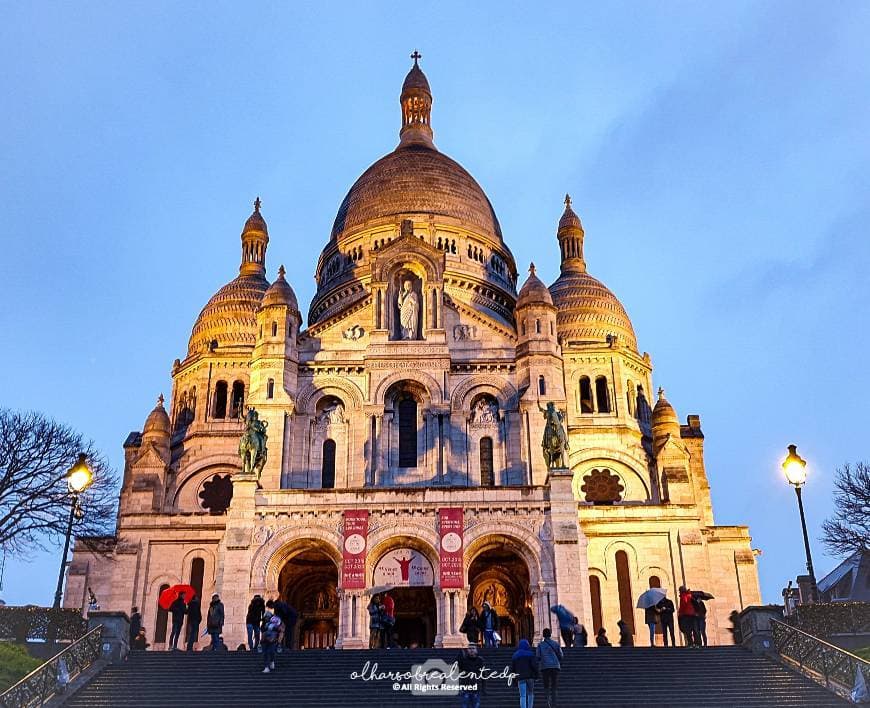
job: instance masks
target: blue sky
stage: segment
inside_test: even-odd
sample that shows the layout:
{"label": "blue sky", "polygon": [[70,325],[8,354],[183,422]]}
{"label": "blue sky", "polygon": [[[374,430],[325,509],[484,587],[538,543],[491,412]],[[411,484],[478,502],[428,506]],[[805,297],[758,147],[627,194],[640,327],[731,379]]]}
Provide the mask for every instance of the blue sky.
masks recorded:
{"label": "blue sky", "polygon": [[[434,91],[433,125],[438,147],[467,167],[488,193],[521,270],[533,259],[548,283],[559,273],[555,229],[567,191],[585,225],[588,269],[619,295],[678,415],[701,414],[717,523],[751,525],[765,601],[776,601],[784,583],[804,569],[794,492],[782,481],[779,462],[792,441],[811,466],[805,497],[819,577],[835,565],[817,540],[822,519],[830,513],[831,475],[842,462],[866,459],[867,324],[870,202],[870,64],[866,57],[870,5],[858,2],[602,3],[246,3],[210,2],[32,3],[0,5],[0,163],[0,332],[0,367],[4,372],[1,405],[44,411],[90,435],[121,468],[123,438],[141,425],[160,391],[169,393],[171,361],[184,355],[191,326],[207,298],[238,271],[240,230],[258,193],[270,228],[269,276],[282,264],[305,309],[314,290],[313,271],[344,192],[370,163],[396,146],[399,123],[398,93],[415,47]],[[7,563],[2,596],[8,603],[51,602],[60,552]]]}

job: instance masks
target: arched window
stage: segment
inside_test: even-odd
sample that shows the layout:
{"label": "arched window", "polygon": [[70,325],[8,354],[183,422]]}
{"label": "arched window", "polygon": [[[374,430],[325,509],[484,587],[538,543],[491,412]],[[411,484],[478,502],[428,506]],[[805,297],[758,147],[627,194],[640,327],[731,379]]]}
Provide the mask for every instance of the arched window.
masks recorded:
{"label": "arched window", "polygon": [[278,328],[278,324],[275,320],[272,323],[272,335],[273,337],[277,336]]}
{"label": "arched window", "polygon": [[196,591],[198,597],[202,598],[205,564],[204,558],[195,558],[191,560],[190,577],[190,584]]}
{"label": "arched window", "polygon": [[632,634],[635,634],[634,611],[634,606],[630,578],[629,565],[627,553],[622,550],[618,550],[615,555],[620,612],[621,618],[626,624]]}
{"label": "arched window", "polygon": [[274,396],[274,379],[269,378],[267,382],[267,398],[271,400]]}
{"label": "arched window", "polygon": [[535,319],[535,324],[536,334],[540,334],[541,332],[541,324],[540,319]]}
{"label": "arched window", "polygon": [[244,397],[244,383],[241,381],[234,381],[232,388],[232,402],[230,414],[231,418],[237,418],[241,417],[243,413]]}
{"label": "arched window", "polygon": [[629,380],[627,380],[626,385],[626,390],[627,408],[629,415],[634,416],[635,393],[634,384]]}
{"label": "arched window", "polygon": [[550,334],[551,336],[554,335],[554,323],[551,319],[550,321]]}
{"label": "arched window", "polygon": [[526,334],[526,324],[524,320],[521,323],[521,331],[523,336],[527,335]]}
{"label": "arched window", "polygon": [[218,381],[215,390],[215,401],[213,418],[218,419],[222,419],[226,418],[227,410],[228,386],[227,381]]}
{"label": "arched window", "polygon": [[595,381],[595,390],[599,413],[610,413],[610,408],[607,380],[605,376],[598,376]]}
{"label": "arched window", "polygon": [[408,394],[404,394],[398,404],[399,426],[399,456],[398,467],[403,468],[416,467],[418,454],[417,449],[417,401]]}
{"label": "arched window", "polygon": [[322,451],[322,468],[321,487],[325,489],[335,488],[335,472],[336,450],[336,445],[335,441],[331,439],[324,440]]}
{"label": "arched window", "polygon": [[[158,602],[154,635],[153,641],[156,643],[161,643],[166,641],[167,631],[168,611],[159,606],[159,602]],[[158,593],[158,600],[163,591],[169,588],[169,584],[164,584],[160,586]]]}
{"label": "arched window", "polygon": [[594,411],[593,406],[591,385],[588,377],[584,376],[580,378],[580,409],[581,413],[593,413]]}
{"label": "arched window", "polygon": [[593,632],[597,633],[598,629],[603,626],[601,599],[601,588],[600,579],[594,575],[589,575],[590,590],[590,594],[592,610]]}
{"label": "arched window", "polygon": [[493,443],[492,438],[487,436],[480,439],[480,448],[479,452],[481,481],[481,486],[494,486],[495,482],[494,476],[493,457]]}
{"label": "arched window", "polygon": [[538,392],[541,396],[546,394],[546,383],[544,375],[540,375],[538,379]]}

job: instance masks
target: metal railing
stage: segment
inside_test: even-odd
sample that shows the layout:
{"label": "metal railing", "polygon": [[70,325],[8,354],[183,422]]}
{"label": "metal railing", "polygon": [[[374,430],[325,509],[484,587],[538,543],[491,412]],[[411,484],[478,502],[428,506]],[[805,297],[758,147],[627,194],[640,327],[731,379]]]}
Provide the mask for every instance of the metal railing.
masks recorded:
{"label": "metal railing", "polygon": [[47,661],[0,695],[0,708],[28,708],[39,706],[65,690],[69,682],[93,664],[101,656],[102,640],[102,624],[78,639],[52,658]]}
{"label": "metal railing", "polygon": [[775,649],[782,659],[808,676],[844,698],[848,699],[855,684],[856,672],[861,670],[868,684],[870,684],[870,662],[793,626],[771,618],[770,623]]}

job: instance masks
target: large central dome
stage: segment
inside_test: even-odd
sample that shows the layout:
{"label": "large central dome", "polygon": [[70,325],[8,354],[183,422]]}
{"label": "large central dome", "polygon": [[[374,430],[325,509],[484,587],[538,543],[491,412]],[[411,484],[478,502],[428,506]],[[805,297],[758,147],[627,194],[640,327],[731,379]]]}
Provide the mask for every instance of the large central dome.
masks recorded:
{"label": "large central dome", "polygon": [[480,186],[462,166],[433,147],[420,144],[412,144],[398,148],[376,162],[364,172],[351,188],[340,205],[332,230],[332,238],[336,239],[378,219],[411,213],[428,213],[453,218],[466,225],[480,229],[482,234],[501,240],[501,230],[492,206]]}

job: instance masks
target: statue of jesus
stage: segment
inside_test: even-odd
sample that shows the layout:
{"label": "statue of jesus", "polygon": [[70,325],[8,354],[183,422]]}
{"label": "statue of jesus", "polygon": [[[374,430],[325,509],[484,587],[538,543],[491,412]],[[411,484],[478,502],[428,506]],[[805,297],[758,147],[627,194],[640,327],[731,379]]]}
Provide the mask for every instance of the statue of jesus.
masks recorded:
{"label": "statue of jesus", "polygon": [[402,291],[399,294],[397,301],[400,317],[401,339],[406,340],[414,340],[418,338],[417,334],[419,315],[419,298],[416,292],[412,288],[412,281],[407,279],[403,281]]}

